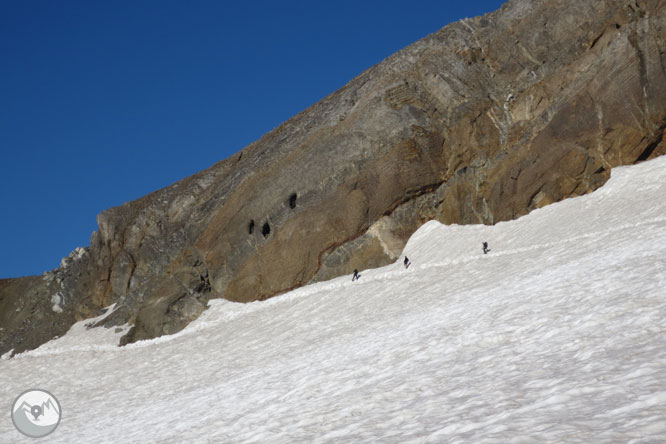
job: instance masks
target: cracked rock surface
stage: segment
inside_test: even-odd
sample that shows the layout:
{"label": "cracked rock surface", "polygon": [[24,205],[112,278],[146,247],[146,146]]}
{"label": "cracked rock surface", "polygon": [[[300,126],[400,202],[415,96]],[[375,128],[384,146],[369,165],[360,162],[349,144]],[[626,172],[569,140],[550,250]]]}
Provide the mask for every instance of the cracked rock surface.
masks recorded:
{"label": "cracked rock surface", "polygon": [[663,135],[666,124],[666,1],[511,0],[496,12],[452,24],[398,52],[236,154],[195,175],[139,199],[101,213],[89,247],[75,250],[57,269],[42,276],[0,280],[0,352],[29,350],[66,331],[73,322],[99,314],[102,308],[116,302],[118,308],[104,322],[105,326],[133,324],[123,343],[175,333],[200,314],[211,297],[243,302],[265,299],[303,285],[395,261],[411,233],[431,218],[448,224],[493,223],[513,219],[552,202],[590,192],[605,183],[612,168],[666,154]]}

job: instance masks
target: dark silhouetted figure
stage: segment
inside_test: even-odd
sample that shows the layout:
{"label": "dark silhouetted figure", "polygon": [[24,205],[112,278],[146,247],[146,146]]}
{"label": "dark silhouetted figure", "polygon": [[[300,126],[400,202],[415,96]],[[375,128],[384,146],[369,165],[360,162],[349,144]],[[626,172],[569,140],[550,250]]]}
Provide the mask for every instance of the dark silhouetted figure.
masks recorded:
{"label": "dark silhouetted figure", "polygon": [[360,274],[359,274],[357,269],[354,269],[354,275],[353,273],[352,281],[358,280],[360,278]]}
{"label": "dark silhouetted figure", "polygon": [[406,269],[411,265],[411,263],[406,255],[403,263]]}
{"label": "dark silhouetted figure", "polygon": [[490,251],[490,249],[488,248],[488,244],[487,242],[483,242],[483,250],[484,254],[488,254],[486,253]]}

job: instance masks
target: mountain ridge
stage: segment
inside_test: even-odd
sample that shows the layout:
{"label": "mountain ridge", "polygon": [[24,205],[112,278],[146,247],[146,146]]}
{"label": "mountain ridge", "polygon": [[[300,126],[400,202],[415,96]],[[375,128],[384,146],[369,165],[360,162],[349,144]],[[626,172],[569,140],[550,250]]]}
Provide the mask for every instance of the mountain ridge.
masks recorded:
{"label": "mountain ridge", "polygon": [[[209,299],[221,297],[234,301],[262,300],[308,283],[390,263],[400,254],[408,238],[425,221],[434,219],[444,223],[494,223],[515,218],[543,205],[597,189],[607,180],[610,168],[666,154],[663,132],[666,127],[666,77],[664,73],[666,10],[664,1],[569,2],[558,0],[525,1],[513,0],[494,13],[453,23],[396,53],[234,155],[197,174],[134,201],[102,212],[88,249],[64,259],[62,267],[45,275],[0,283],[0,352],[26,350],[64,332],[74,321],[99,314],[102,308],[116,302],[119,306],[103,325],[134,325],[122,343],[177,332],[204,310]],[[50,300],[58,293],[62,313],[54,313]]]}

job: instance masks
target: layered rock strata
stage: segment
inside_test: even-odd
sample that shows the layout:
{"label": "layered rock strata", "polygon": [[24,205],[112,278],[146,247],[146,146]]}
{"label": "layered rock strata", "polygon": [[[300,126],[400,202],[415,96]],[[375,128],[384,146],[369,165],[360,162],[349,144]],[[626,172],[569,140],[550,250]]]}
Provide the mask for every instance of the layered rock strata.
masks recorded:
{"label": "layered rock strata", "polygon": [[76,250],[58,269],[40,276],[0,281],[0,353],[30,349],[66,331],[74,321],[95,315],[113,302],[118,307],[103,325],[133,324],[123,343],[178,332],[204,310],[211,297],[243,302],[265,299],[306,284],[393,262],[398,257],[408,237],[425,221],[436,219],[447,224],[491,224],[515,218],[547,204],[593,191],[607,181],[611,168],[666,154],[663,132],[666,127],[666,1],[652,0],[511,0],[495,13],[454,23],[400,51],[233,156],[193,176],[137,200],[102,212],[88,248]]}

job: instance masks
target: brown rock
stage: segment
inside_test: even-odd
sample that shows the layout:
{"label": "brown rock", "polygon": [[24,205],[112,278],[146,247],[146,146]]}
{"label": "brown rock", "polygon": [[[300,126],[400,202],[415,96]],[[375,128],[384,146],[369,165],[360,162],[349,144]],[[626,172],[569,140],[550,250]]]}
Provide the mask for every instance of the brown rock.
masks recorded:
{"label": "brown rock", "polygon": [[[433,218],[445,223],[494,223],[515,218],[544,205],[594,190],[606,181],[613,166],[629,164],[666,153],[663,135],[666,124],[666,79],[663,62],[666,54],[666,1],[514,0],[495,13],[454,23],[397,53],[235,155],[198,174],[135,201],[103,212],[87,254],[51,273],[59,287],[38,277],[0,282],[1,351],[31,349],[80,317],[90,316],[114,301],[121,307],[105,324],[134,323],[124,342],[176,332],[201,313],[210,298],[223,297],[236,302],[264,299],[299,286],[395,261],[409,236],[424,222]],[[39,315],[60,327],[40,327],[35,338],[28,340],[22,322],[33,322]],[[63,296],[62,312],[53,312],[47,302],[57,291]],[[18,307],[21,317],[6,315]]]}

